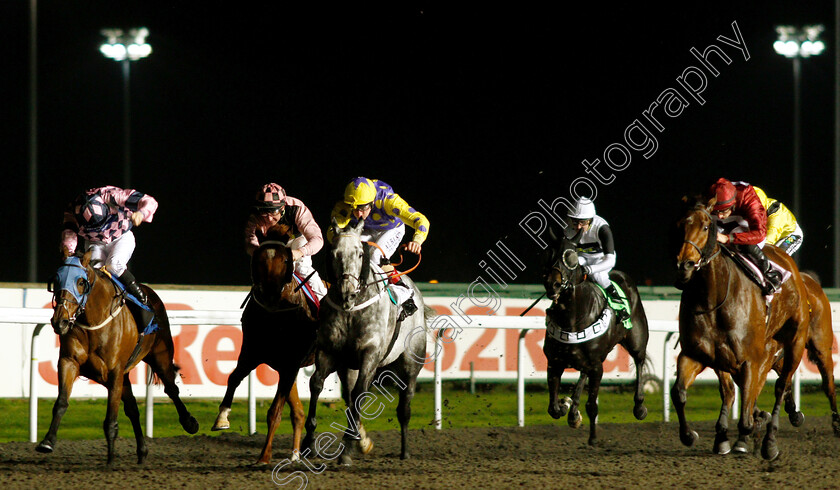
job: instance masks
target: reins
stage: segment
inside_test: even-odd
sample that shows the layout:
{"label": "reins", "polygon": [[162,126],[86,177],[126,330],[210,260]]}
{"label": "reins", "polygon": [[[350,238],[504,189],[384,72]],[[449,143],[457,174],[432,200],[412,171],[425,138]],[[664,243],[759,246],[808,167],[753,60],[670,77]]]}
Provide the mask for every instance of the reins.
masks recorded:
{"label": "reins", "polygon": [[[711,225],[705,248],[710,248],[708,243],[713,243],[714,252],[707,256],[708,252],[700,247],[691,240],[685,239],[684,242],[690,244],[697,250],[700,255],[700,260],[694,267],[695,271],[711,263],[717,256],[721,254],[723,247],[717,243],[716,236],[713,236],[716,232],[717,227],[714,219],[709,212],[704,209],[697,209],[709,218]],[[727,267],[727,288],[723,299],[717,305],[710,309],[693,312],[696,315],[709,314],[719,309],[725,303],[728,298],[731,287],[731,269]]]}

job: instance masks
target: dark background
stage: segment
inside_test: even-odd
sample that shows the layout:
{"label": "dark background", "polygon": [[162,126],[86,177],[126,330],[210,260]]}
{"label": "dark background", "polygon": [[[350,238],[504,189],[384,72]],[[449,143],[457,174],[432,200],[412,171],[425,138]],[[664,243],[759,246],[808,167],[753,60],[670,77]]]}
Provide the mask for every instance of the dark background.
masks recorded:
{"label": "dark background", "polygon": [[[824,23],[827,52],[802,62],[802,209],[796,213],[806,233],[800,263],[832,281],[833,129],[833,10],[830,1],[814,6],[754,2],[753,7],[697,2],[667,9],[630,2],[531,7],[510,4],[453,7],[443,3],[290,7],[206,2],[124,2],[40,0],[38,6],[38,278],[45,281],[57,265],[63,206],[84,188],[123,184],[123,91],[121,66],[98,53],[102,27],[148,27],[153,54],[131,65],[131,187],[154,196],[161,204],[153,222],[136,229],[138,246],[130,266],[141,281],[152,283],[243,285],[249,282],[241,231],[255,190],[273,180],[307,203],[323,227],[346,182],[359,174],[385,181],[432,222],[421,265],[412,275],[418,281],[472,282],[482,271],[478,264],[500,239],[528,266],[515,283],[538,282],[539,249],[518,224],[542,200],[569,197],[569,183],[585,174],[580,160],[597,158],[667,88],[681,89],[675,80],[688,65],[700,66],[688,50],[716,43],[734,60],[731,65],[715,62],[721,76],[709,77],[704,106],[692,100],[678,118],[659,117],[666,129],[656,135],[660,148],[649,160],[634,151],[632,163],[609,186],[599,186],[596,207],[612,226],[618,248],[617,265],[641,283],[671,285],[676,252],[667,240],[682,195],[702,190],[720,176],[752,183],[792,206],[793,86],[792,62],[772,51],[776,24]],[[0,2],[0,53],[1,57],[3,195],[0,282],[27,280],[28,174],[28,1]],[[734,39],[732,22],[737,22],[751,56],[746,62],[739,51],[716,40],[720,34]]]}

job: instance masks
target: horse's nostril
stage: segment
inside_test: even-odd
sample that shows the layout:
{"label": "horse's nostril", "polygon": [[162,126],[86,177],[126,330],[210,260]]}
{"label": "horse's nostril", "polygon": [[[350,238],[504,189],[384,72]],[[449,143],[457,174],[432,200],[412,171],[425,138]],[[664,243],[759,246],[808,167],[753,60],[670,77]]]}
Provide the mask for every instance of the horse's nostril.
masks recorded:
{"label": "horse's nostril", "polygon": [[694,261],[688,261],[682,262],[678,267],[684,271],[688,271],[694,268],[696,264],[695,263]]}

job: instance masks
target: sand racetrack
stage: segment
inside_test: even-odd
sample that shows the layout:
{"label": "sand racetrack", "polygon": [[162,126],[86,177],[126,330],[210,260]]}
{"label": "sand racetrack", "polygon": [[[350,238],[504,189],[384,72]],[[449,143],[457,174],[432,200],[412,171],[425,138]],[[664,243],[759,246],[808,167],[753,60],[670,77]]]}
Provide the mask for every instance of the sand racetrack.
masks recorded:
{"label": "sand racetrack", "polygon": [[[587,446],[588,426],[573,430],[561,419],[555,426],[503,427],[434,430],[430,427],[410,431],[411,459],[399,460],[399,430],[371,433],[377,447],[369,455],[357,458],[353,467],[342,467],[328,460],[326,470],[316,474],[300,463],[277,472],[278,481],[297,470],[306,475],[307,488],[577,488],[651,488],[674,487],[703,488],[840,488],[840,439],[832,435],[829,417],[807,418],[801,428],[793,428],[784,416],[778,438],[781,455],[775,462],[764,462],[758,453],[720,456],[711,453],[714,422],[693,423],[701,438],[692,449],[680,444],[676,423],[602,424],[599,428],[600,446]],[[212,488],[276,488],[271,469],[289,456],[290,436],[285,434],[276,436],[272,466],[254,466],[264,435],[187,436],[149,440],[149,456],[144,466],[135,463],[135,442],[125,426],[117,443],[117,460],[111,469],[105,467],[105,441],[63,441],[59,438],[55,453],[45,456],[34,451],[35,444],[19,442],[0,444],[0,484],[5,488],[165,488],[179,487]],[[290,478],[284,488],[298,488],[302,478]],[[322,464],[325,460],[313,459],[312,464]]]}

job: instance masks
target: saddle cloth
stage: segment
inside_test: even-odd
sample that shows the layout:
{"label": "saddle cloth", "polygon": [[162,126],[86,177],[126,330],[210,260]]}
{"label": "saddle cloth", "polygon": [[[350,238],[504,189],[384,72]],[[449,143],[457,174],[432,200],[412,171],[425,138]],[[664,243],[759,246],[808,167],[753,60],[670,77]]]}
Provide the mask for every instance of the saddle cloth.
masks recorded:
{"label": "saddle cloth", "polygon": [[[761,270],[753,262],[749,257],[741,253],[735,253],[740,260],[737,260],[736,263],[740,263],[742,267],[748,268],[751,276],[760,280],[761,282],[760,286],[763,286],[766,280]],[[777,264],[768,258],[768,261],[771,265],[773,269],[780,273],[782,278],[780,284],[784,284],[792,275],[792,273]]]}
{"label": "saddle cloth", "polygon": [[[150,307],[144,304],[132,294],[128,292],[123,284],[107,270],[102,269],[115,286],[124,293],[125,297],[133,303],[139,308],[148,312],[154,313]],[[153,314],[147,325],[142,325],[142,315],[138,312],[132,311],[136,322],[143,327],[143,334],[147,335],[157,331],[159,327],[156,321],[156,318]]]}
{"label": "saddle cloth", "polygon": [[317,317],[319,312],[320,306],[320,302],[317,297],[312,290],[308,282],[304,283],[305,278],[300,276],[298,272],[294,272],[293,275],[295,281],[299,286],[303,284],[301,288],[310,305],[315,317]]}

